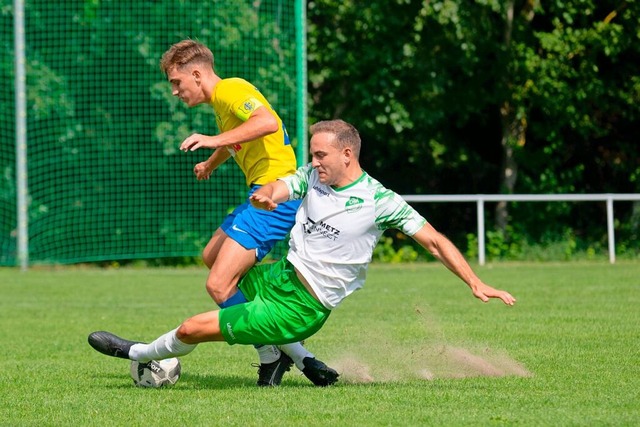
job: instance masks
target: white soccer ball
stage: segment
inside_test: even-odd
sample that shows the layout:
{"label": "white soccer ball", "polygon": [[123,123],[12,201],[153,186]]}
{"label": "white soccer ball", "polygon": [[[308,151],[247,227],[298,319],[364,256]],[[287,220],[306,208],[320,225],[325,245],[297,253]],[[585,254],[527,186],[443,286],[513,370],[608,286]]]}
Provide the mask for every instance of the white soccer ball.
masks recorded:
{"label": "white soccer ball", "polygon": [[181,371],[181,366],[178,358],[171,358],[158,361],[153,360],[149,362],[143,363],[135,361],[131,361],[130,373],[134,383],[137,387],[154,388],[165,387],[174,385],[180,377]]}

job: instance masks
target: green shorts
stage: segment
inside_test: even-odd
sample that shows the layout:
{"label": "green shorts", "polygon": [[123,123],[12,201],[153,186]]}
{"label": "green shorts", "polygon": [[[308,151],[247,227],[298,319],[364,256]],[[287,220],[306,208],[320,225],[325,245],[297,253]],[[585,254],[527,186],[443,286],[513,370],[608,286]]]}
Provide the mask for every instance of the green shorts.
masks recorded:
{"label": "green shorts", "polygon": [[241,280],[238,285],[249,302],[221,309],[219,315],[220,329],[227,343],[232,344],[272,344],[279,345],[301,341],[316,333],[326,321],[331,311],[314,298],[299,280],[292,265],[284,258],[277,262],[258,265],[252,268]]}

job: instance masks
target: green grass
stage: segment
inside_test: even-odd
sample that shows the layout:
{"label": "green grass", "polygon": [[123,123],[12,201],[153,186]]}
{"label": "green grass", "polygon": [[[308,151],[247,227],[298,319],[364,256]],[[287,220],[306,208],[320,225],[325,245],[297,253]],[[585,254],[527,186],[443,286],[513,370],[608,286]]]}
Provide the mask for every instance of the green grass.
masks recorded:
{"label": "green grass", "polygon": [[257,426],[270,425],[301,426],[429,425],[440,426],[514,425],[523,426],[627,426],[640,425],[640,264],[567,263],[563,264],[502,264],[476,267],[478,274],[494,286],[511,291],[519,300],[515,307],[507,307],[495,300],[486,305],[473,298],[465,286],[439,264],[372,265],[365,288],[345,301],[331,316],[324,329],[306,343],[312,352],[341,371],[341,380],[334,388],[315,388],[294,368],[277,389],[256,388],[255,352],[251,347],[204,343],[182,360],[183,376],[174,388],[155,390],[135,388],[128,375],[128,362],[100,355],[89,347],[85,339],[92,330],[106,329],[131,339],[150,340],[176,326],[187,316],[215,307],[204,290],[205,269],[52,269],[23,272],[0,268],[0,426],[83,425],[154,426]]}

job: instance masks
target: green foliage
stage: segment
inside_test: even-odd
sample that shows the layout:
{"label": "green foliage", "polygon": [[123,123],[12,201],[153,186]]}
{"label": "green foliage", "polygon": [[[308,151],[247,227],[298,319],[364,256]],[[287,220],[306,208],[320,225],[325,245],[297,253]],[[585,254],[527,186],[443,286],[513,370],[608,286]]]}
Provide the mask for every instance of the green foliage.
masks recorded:
{"label": "green foliage", "polygon": [[[577,235],[574,230],[567,228],[560,235],[556,232],[549,232],[541,237],[535,237],[525,232],[513,230],[513,227],[508,227],[506,232],[499,230],[490,230],[486,232],[485,243],[485,256],[488,261],[525,261],[530,262],[553,261],[566,261],[603,260],[608,259],[608,249],[605,239],[593,241]],[[637,259],[640,255],[640,247],[636,241],[625,240],[616,244],[616,258],[621,259]],[[465,256],[472,261],[478,258],[478,238],[476,234],[468,234]]]}
{"label": "green foliage", "polygon": [[419,259],[420,255],[415,246],[409,243],[408,244],[404,238],[405,244],[396,244],[391,236],[383,236],[374,249],[372,259],[374,261],[389,263],[394,263],[413,262]]}
{"label": "green foliage", "polygon": [[[636,174],[637,166],[632,159],[638,158],[630,150],[635,143],[630,139],[628,118],[639,116],[637,83],[630,77],[638,74],[634,64],[627,62],[627,58],[639,56],[636,29],[638,22],[636,4],[601,2],[561,3],[550,4],[544,13],[549,27],[534,26],[537,43],[528,48],[522,47],[523,57],[536,77],[527,84],[530,102],[530,116],[537,119],[536,123],[530,122],[527,155],[527,161],[521,163],[525,172],[522,183],[522,191],[561,192],[628,192],[639,191],[635,185],[629,185],[628,174]],[[607,20],[608,14],[617,11],[613,19]],[[628,164],[630,168],[620,167],[621,162]]]}
{"label": "green foliage", "polygon": [[[552,1],[442,0],[423,2],[412,0],[314,0],[307,2],[308,28],[309,121],[339,117],[356,124],[363,137],[362,162],[366,170],[400,194],[498,193],[504,191],[505,147],[511,149],[517,173],[514,193],[634,193],[640,191],[640,159],[637,148],[637,125],[640,121],[640,1],[556,0]],[[191,167],[206,155],[177,153],[179,140],[193,132],[215,132],[215,124],[207,108],[187,109],[172,95],[157,63],[167,46],[189,36],[212,46],[220,75],[246,77],[259,87],[276,107],[290,131],[296,127],[294,28],[288,2],[143,0],[125,8],[116,0],[65,2],[26,0],[29,197],[32,261],[67,262],[119,259],[194,256],[226,211],[244,196],[244,184],[234,165],[225,165],[211,182],[194,185]],[[557,251],[572,254],[602,248],[601,209],[558,204],[534,210],[517,205],[509,206],[510,229],[488,237],[491,256],[512,258],[525,256],[525,248],[576,240],[575,246]],[[11,83],[0,97],[0,198],[0,265],[14,265],[16,244],[14,93]],[[13,83],[13,6],[11,0],[0,0],[0,77]],[[453,240],[464,243],[472,209],[431,209],[428,219]],[[638,230],[635,203],[617,208],[617,240],[622,253],[637,254]],[[382,241],[376,259],[400,260],[415,257],[404,241]],[[187,195],[189,209],[176,210],[175,194]],[[92,251],[71,250],[79,242],[87,243]],[[126,222],[145,223],[146,233]],[[185,246],[164,248],[168,242],[181,242]]]}
{"label": "green foliage", "polygon": [[[640,159],[637,155],[637,124],[640,119],[639,65],[640,51],[640,2],[578,0],[545,2],[453,1],[376,1],[368,2],[317,0],[309,2],[309,67],[312,101],[311,120],[338,116],[358,125],[365,142],[362,152],[364,167],[400,194],[498,193],[504,191],[501,178],[504,173],[502,140],[505,136],[517,166],[516,193],[562,193],[639,192]],[[430,211],[429,219],[448,235],[464,241],[464,235],[457,235],[468,223],[469,212],[461,208]],[[596,229],[591,210],[575,209],[559,228],[556,240],[564,239],[562,228],[573,228],[577,235],[587,235]],[[516,228],[538,228],[539,215],[521,209],[509,215]],[[510,126],[523,127],[523,138],[515,139],[505,131]],[[513,109],[506,128],[500,119],[504,105]],[[626,222],[631,212],[626,206],[620,213]],[[513,6],[513,22],[507,20],[509,6]]]}

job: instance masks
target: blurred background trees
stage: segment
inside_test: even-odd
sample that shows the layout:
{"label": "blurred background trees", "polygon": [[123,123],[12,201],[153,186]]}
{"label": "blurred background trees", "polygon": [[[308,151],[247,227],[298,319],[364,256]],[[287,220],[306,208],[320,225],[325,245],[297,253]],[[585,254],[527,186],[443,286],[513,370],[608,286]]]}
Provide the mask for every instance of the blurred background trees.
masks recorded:
{"label": "blurred background trees", "polygon": [[[399,194],[538,193],[640,193],[640,5],[638,1],[586,0],[426,0],[311,0],[307,2],[309,122],[339,117],[356,125],[363,137],[362,161],[366,170]],[[76,227],[74,239],[107,250],[140,230],[123,227],[106,214],[139,219],[161,240],[142,239],[117,257],[149,253],[169,242],[187,242],[172,254],[197,253],[224,214],[244,193],[243,182],[230,163],[225,180],[192,188],[191,168],[198,154],[186,158],[176,151],[179,141],[193,131],[216,132],[213,117],[207,108],[188,110],[172,96],[157,64],[166,47],[183,38],[196,38],[213,47],[219,75],[246,77],[267,94],[290,130],[295,129],[295,99],[279,88],[295,89],[294,28],[284,11],[291,1],[203,1],[143,0],[126,9],[116,0],[63,1],[26,0],[29,131],[29,168],[55,174],[55,182],[44,174],[30,174],[31,195],[30,219],[48,218],[33,225],[30,246],[45,258],[70,244],[59,223],[78,216],[90,217],[103,226]],[[605,204],[587,203],[494,204],[495,214],[488,233],[490,258],[518,258],[528,246],[561,243],[567,252],[605,248]],[[417,204],[415,208],[462,248],[474,249],[475,206],[468,204]],[[12,159],[14,150],[13,86],[0,95],[0,109],[7,124],[0,127],[0,158],[9,159],[0,178],[0,217],[13,217],[15,193]],[[621,252],[639,253],[640,206],[629,203],[616,203],[616,232]],[[13,82],[12,0],[0,0],[3,51],[0,72],[5,81]],[[167,189],[185,192],[197,206],[188,215],[169,198]],[[57,185],[75,188],[70,198],[55,198]],[[2,221],[2,235],[13,235],[13,221]],[[88,204],[87,195],[102,195],[100,204]],[[406,244],[393,236],[385,241],[389,247]],[[111,167],[98,170],[92,166],[105,160]],[[159,157],[149,157],[140,150],[154,150]],[[71,263],[78,256],[70,253],[65,259]]]}
{"label": "blurred background trees", "polygon": [[[474,193],[575,193],[640,192],[640,151],[637,138],[640,127],[640,4],[630,1],[566,0],[541,2],[537,0],[417,1],[393,1],[315,0],[309,2],[309,63],[312,118],[341,117],[358,125],[364,139],[363,160],[366,168],[388,185],[403,194],[422,193],[447,194]],[[495,229],[504,241],[522,240],[533,242],[586,238],[600,240],[605,216],[604,204],[532,204],[495,205]],[[473,206],[424,206],[425,216],[460,242],[464,227],[475,215]],[[624,237],[631,239],[638,237],[638,207],[629,202],[619,208]]]}

